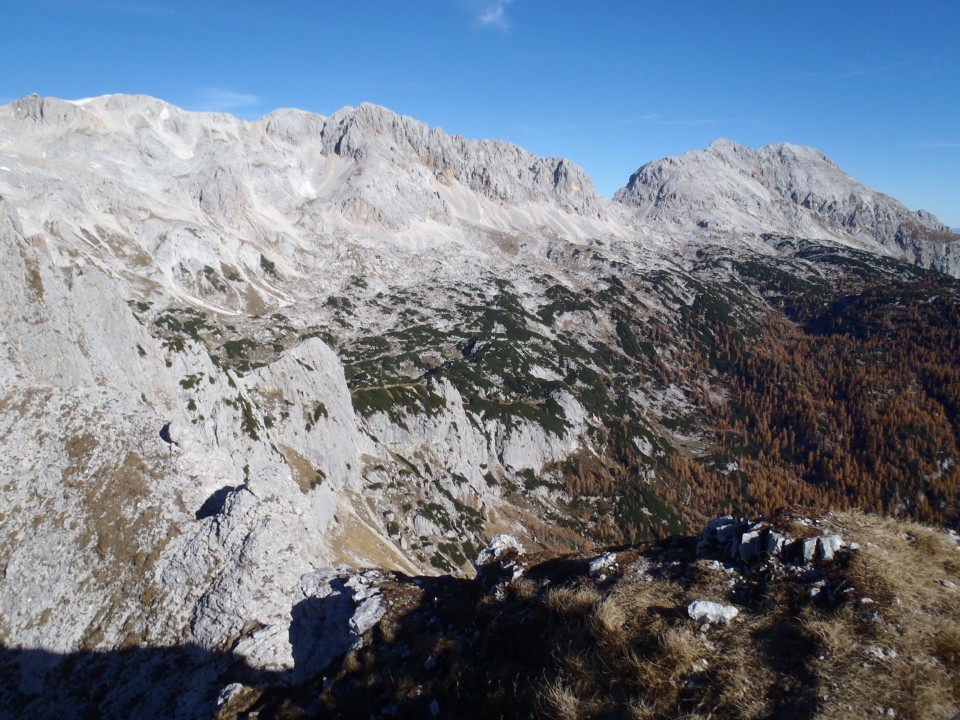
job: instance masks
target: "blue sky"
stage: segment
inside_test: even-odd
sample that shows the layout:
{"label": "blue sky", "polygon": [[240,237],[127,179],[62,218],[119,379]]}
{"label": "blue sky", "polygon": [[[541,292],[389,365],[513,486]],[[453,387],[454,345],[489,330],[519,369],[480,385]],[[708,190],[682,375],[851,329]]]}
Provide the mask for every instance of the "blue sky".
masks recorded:
{"label": "blue sky", "polygon": [[466,137],[488,137],[512,141],[537,154],[568,157],[585,168],[602,194],[611,195],[643,162],[704,147],[719,136],[754,147],[784,141],[818,147],[858,179],[917,208],[929,209],[954,228],[960,221],[960,1],[946,0],[905,2],[781,1],[503,0],[278,0],[272,3],[237,0],[0,0],[0,102],[8,102],[31,92],[73,99],[115,92],[150,94],[189,109],[222,110],[252,120],[278,107],[296,107],[323,114],[368,100]]}

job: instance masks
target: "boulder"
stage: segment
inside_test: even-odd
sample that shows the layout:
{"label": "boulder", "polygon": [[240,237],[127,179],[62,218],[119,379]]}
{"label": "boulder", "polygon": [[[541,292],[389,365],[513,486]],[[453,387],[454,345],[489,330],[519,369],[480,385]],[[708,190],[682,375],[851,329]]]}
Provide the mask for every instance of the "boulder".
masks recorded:
{"label": "boulder", "polygon": [[794,555],[804,564],[813,561],[817,546],[818,538],[806,538],[808,539],[799,540],[793,543]]}
{"label": "boulder", "polygon": [[523,574],[524,570],[523,566],[519,559],[524,552],[524,548],[518,539],[510,535],[500,534],[491,539],[486,548],[479,553],[474,563],[478,578],[484,586],[499,596],[503,591],[505,583],[515,580]]}
{"label": "boulder", "polygon": [[507,534],[499,534],[492,538],[486,547],[478,555],[474,563],[475,567],[479,573],[481,568],[509,554],[513,553],[518,556],[524,554],[524,550],[523,546],[518,539],[511,535]]}
{"label": "boulder", "polygon": [[831,561],[836,553],[844,544],[842,537],[838,535],[829,535],[817,539],[816,548],[817,557],[825,561]]}
{"label": "boulder", "polygon": [[725,515],[709,521],[706,527],[699,537],[696,552],[698,556],[713,554],[724,554],[736,536],[737,531],[746,524],[739,522],[729,515]]}
{"label": "boulder", "polygon": [[607,552],[597,558],[589,562],[589,572],[592,577],[599,574],[606,569],[616,565],[617,557],[615,553],[611,552]]}
{"label": "boulder", "polygon": [[718,623],[725,624],[729,622],[738,615],[738,611],[736,607],[705,600],[697,600],[688,605],[687,611],[690,618],[702,624],[706,625]]}

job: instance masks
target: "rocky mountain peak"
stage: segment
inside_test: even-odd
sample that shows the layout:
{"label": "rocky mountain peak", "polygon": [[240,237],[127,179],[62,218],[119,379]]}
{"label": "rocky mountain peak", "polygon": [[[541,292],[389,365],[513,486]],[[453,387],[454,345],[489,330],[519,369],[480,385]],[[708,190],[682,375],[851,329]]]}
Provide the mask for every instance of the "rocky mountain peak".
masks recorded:
{"label": "rocky mountain peak", "polygon": [[327,119],[323,116],[292,108],[285,108],[273,111],[259,120],[257,124],[262,126],[264,133],[268,136],[289,144],[296,144],[321,140]]}
{"label": "rocky mountain peak", "polygon": [[818,149],[813,147],[783,142],[772,145],[764,146],[757,151],[757,155],[765,159],[774,157],[786,164],[797,164],[801,163],[827,166],[839,171],[839,166],[827,156]]}
{"label": "rocky mountain peak", "polygon": [[726,138],[718,138],[711,143],[704,151],[708,154],[734,162],[749,162],[755,158],[755,154],[753,150],[734,141]]}
{"label": "rocky mountain peak", "polygon": [[329,118],[323,135],[327,152],[359,161],[375,157],[401,166],[422,165],[440,184],[447,185],[456,182],[491,200],[514,206],[533,202],[554,204],[566,212],[594,217],[603,215],[600,199],[586,173],[567,159],[537,157],[510,143],[492,140],[469,140],[457,135],[450,135],[439,128],[431,129],[424,123],[373,104],[364,104],[356,108],[344,108]]}
{"label": "rocky mountain peak", "polygon": [[953,274],[960,272],[960,251],[950,229],[927,211],[913,212],[896,200],[858,182],[818,149],[786,143],[761,147],[755,150],[721,138],[703,150],[645,164],[632,175],[627,185],[614,195],[614,200],[631,208],[637,217],[653,226],[696,233],[705,232],[739,242],[768,233],[827,239],[898,257]]}
{"label": "rocky mountain peak", "polygon": [[8,108],[13,117],[19,120],[27,120],[38,124],[63,126],[78,119],[82,114],[75,104],[55,98],[45,98],[35,94],[31,94],[22,98],[14,103]]}

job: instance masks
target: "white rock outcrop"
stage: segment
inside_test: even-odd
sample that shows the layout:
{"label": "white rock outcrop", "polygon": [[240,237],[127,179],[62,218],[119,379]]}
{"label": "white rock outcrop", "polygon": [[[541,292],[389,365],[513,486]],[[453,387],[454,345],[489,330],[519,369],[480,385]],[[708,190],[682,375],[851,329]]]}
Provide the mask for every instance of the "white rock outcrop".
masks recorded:
{"label": "white rock outcrop", "polygon": [[512,553],[519,556],[524,554],[524,548],[522,544],[516,537],[506,534],[500,534],[493,537],[488,544],[478,555],[474,562],[474,564],[478,571],[485,566],[491,563],[499,560],[507,554]]}
{"label": "white rock outcrop", "polygon": [[740,613],[736,607],[705,600],[692,601],[688,606],[687,611],[688,616],[695,621],[703,625],[716,624],[727,624]]}

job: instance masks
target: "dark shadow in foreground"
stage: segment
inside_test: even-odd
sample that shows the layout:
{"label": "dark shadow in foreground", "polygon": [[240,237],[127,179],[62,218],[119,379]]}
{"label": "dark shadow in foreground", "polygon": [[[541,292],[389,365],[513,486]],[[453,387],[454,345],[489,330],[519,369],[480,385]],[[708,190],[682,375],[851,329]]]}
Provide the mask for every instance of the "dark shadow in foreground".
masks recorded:
{"label": "dark shadow in foreground", "polygon": [[234,682],[267,685],[284,683],[286,673],[266,673],[255,670],[228,653],[211,652],[194,645],[159,648],[134,648],[102,652],[83,651],[63,654],[37,649],[0,648],[0,717],[21,718],[124,718],[145,717],[194,719],[215,717],[217,710],[217,698],[223,687]]}

